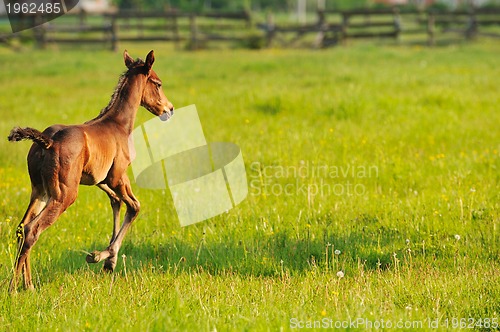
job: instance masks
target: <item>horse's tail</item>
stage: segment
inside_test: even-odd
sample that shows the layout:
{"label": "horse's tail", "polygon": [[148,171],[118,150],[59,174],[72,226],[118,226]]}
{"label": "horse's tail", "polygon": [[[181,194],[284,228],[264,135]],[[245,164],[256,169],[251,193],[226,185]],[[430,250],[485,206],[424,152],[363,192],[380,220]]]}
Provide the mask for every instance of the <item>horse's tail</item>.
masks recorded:
{"label": "horse's tail", "polygon": [[35,129],[29,127],[25,128],[15,127],[11,131],[8,137],[8,141],[19,141],[29,139],[36,143],[40,146],[45,149],[49,149],[53,144],[53,140],[45,135],[41,132]]}

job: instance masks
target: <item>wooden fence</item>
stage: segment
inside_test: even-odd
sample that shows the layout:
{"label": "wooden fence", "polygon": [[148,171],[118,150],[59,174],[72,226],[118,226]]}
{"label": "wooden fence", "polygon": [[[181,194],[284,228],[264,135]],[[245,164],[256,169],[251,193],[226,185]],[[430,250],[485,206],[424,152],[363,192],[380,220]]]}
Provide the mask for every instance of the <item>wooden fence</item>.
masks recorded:
{"label": "wooden fence", "polygon": [[224,13],[213,13],[199,14],[172,12],[119,12],[119,13],[108,15],[110,23],[113,43],[111,48],[116,49],[117,41],[138,42],[157,41],[174,42],[178,47],[182,41],[186,43],[189,49],[196,49],[205,47],[208,42],[213,41],[236,41],[244,39],[246,31],[251,28],[251,16],[246,12]]}
{"label": "wooden fence", "polygon": [[500,34],[497,32],[491,32],[487,29],[493,26],[500,26],[500,10],[482,9],[477,9],[479,10],[469,11],[442,12],[432,11],[428,12],[427,25],[430,45],[435,45],[436,35],[440,33],[454,33],[467,39],[473,39],[479,36],[486,36],[496,38],[500,38]]}
{"label": "wooden fence", "polygon": [[337,44],[342,44],[354,39],[390,39],[399,41],[401,37],[418,36],[417,42],[436,45],[436,39],[442,38],[451,33],[462,39],[470,39],[480,36],[500,38],[500,29],[488,31],[489,27],[500,26],[500,9],[479,9],[467,11],[455,11],[451,12],[406,10],[396,7],[387,9],[367,9],[343,11],[317,11],[317,22],[303,25],[291,24],[276,25],[271,15],[266,22],[257,25],[265,33],[268,46],[277,45],[287,47],[295,47],[299,42],[308,43],[313,47],[326,47]]}
{"label": "wooden fence", "polygon": [[[96,15],[91,15],[84,12],[69,13],[55,20],[33,29],[33,37],[38,45],[43,48],[50,44],[73,44],[77,43],[102,44],[113,50],[117,50],[119,42],[140,42],[159,41],[179,43],[184,42],[189,49],[202,48],[212,41],[226,42],[231,41],[243,41],[247,38],[252,27],[250,14],[246,12],[224,13],[208,13],[202,14],[182,13],[173,11],[159,12],[138,12],[121,11],[121,12]],[[16,37],[10,34],[0,35],[0,42],[7,42],[7,38]],[[26,36],[22,32],[16,36]],[[26,19],[33,19],[31,16]]]}
{"label": "wooden fence", "polygon": [[[308,45],[317,48],[346,43],[350,40],[359,39],[386,39],[400,41],[401,37],[408,38],[416,36],[418,42],[433,45],[440,42],[443,36],[452,35],[461,39],[472,39],[478,36],[500,38],[500,9],[479,9],[467,11],[441,12],[437,11],[411,11],[396,7],[387,9],[367,9],[344,11],[318,11],[316,22],[307,24],[275,24],[271,14],[265,23],[253,24],[251,15],[247,12],[194,14],[173,11],[159,12],[119,12],[111,14],[91,15],[81,12],[66,15],[34,29],[31,36],[41,48],[53,43],[83,43],[100,44],[117,51],[119,42],[142,42],[157,41],[172,42],[178,47],[184,46],[190,49],[204,48],[211,42],[236,42],[249,47],[271,46],[292,47]],[[0,34],[0,43],[9,43],[12,38],[26,38],[26,33],[15,34]]]}

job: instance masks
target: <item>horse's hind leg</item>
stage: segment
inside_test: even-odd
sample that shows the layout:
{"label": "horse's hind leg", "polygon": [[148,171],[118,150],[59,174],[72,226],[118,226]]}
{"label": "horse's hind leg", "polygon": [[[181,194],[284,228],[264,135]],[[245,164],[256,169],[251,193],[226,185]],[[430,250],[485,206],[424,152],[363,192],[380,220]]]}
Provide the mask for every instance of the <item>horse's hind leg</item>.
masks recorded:
{"label": "horse's hind leg", "polygon": [[[24,227],[35,219],[41,212],[45,208],[47,199],[45,194],[40,192],[37,188],[33,188],[29,205],[26,212],[17,228],[16,233],[18,248],[16,258],[16,264],[14,268],[14,275],[10,283],[9,292],[13,292],[17,287],[17,280],[21,272],[29,277],[24,280],[31,280],[31,272],[29,262],[29,254],[21,259],[21,253],[24,243]],[[25,284],[25,287],[29,289],[33,289],[33,285],[31,284]]]}
{"label": "horse's hind leg", "polygon": [[18,267],[17,274],[21,271],[20,267],[22,267],[24,274],[24,280],[26,288],[34,289],[31,277],[30,260],[30,253],[32,248],[38,240],[41,233],[46,229],[51,226],[66,209],[69,206],[73,203],[76,198],[76,195],[70,195],[64,196],[62,200],[57,200],[50,197],[46,206],[37,217],[31,221],[31,222],[24,226],[24,240],[18,258]]}
{"label": "horse's hind leg", "polygon": [[75,201],[77,194],[77,188],[78,184],[75,184],[74,187],[68,186],[60,186],[57,197],[49,197],[45,206],[36,217],[35,217],[22,227],[22,240],[20,243],[20,249],[18,254],[14,278],[11,284],[11,290],[15,289],[16,285],[16,281],[15,280],[22,271],[24,275],[24,282],[27,289],[34,289],[31,277],[30,260],[30,253],[32,248],[37,241],[41,233],[55,222],[62,213]]}

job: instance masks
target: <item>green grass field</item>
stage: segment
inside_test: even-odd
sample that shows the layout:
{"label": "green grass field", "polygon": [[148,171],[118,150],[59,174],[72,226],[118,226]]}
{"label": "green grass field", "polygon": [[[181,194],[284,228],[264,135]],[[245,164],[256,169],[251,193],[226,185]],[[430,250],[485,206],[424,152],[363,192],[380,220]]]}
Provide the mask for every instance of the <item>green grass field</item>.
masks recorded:
{"label": "green grass field", "polygon": [[[25,159],[30,143],[8,143],[6,137],[13,126],[30,126],[41,129],[55,123],[80,123],[96,116],[107,103],[120,74],[125,69],[121,54],[93,50],[13,52],[0,48],[0,134],[0,331],[122,331],[133,330],[170,331],[293,330],[299,327],[377,328],[446,329],[471,326],[489,331],[500,325],[500,192],[500,93],[500,44],[480,43],[432,49],[390,46],[378,47],[367,44],[321,51],[292,50],[175,52],[161,45],[124,45],[132,56],[144,57],[152,47],[156,52],[155,70],[164,82],[165,93],[177,108],[196,103],[207,141],[233,142],[241,147],[247,170],[249,196],[238,207],[208,221],[180,228],[169,192],[134,189],[143,209],[124,242],[115,274],[103,275],[100,265],[87,265],[85,253],[106,248],[112,229],[111,211],[106,195],[95,187],[81,187],[77,201],[40,238],[31,255],[36,292],[22,291],[10,296],[7,292],[15,257],[15,230],[28,204],[30,186]],[[140,109],[136,125],[153,117],[145,109]]]}

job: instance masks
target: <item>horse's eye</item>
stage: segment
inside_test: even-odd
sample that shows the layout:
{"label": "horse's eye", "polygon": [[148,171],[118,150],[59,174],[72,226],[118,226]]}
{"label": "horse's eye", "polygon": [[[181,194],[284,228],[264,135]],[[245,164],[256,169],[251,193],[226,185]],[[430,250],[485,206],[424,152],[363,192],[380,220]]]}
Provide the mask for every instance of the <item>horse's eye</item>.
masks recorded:
{"label": "horse's eye", "polygon": [[157,88],[161,88],[162,84],[162,82],[155,80],[150,80],[150,82],[154,84]]}

